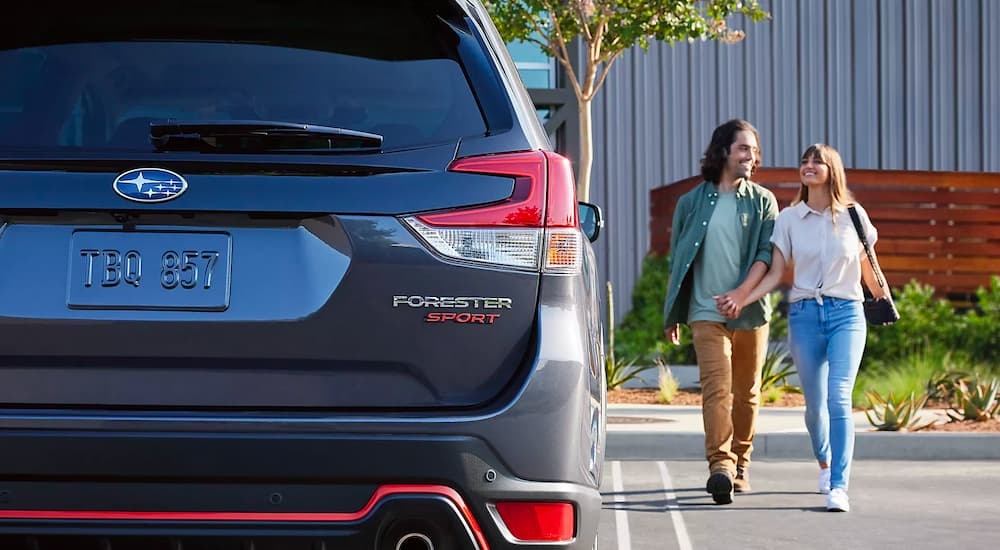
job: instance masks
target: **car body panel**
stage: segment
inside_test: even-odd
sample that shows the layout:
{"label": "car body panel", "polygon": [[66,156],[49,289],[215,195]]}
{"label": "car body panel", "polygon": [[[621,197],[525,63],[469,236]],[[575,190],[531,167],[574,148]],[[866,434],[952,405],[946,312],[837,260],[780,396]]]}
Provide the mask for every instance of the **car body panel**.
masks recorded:
{"label": "car body panel", "polygon": [[[45,20],[3,25],[0,51],[0,150],[0,432],[0,546],[42,548],[76,543],[107,548],[317,547],[393,549],[413,532],[446,550],[510,548],[554,543],[569,549],[591,548],[596,538],[605,435],[604,337],[593,248],[580,229],[569,162],[555,154],[499,35],[479,1],[401,0],[379,10],[360,3],[221,1],[198,7],[198,16],[173,2],[167,10],[114,1],[101,15],[84,5],[67,5]],[[507,501],[573,504],[573,537],[549,542],[512,540],[496,504]],[[288,150],[230,123],[227,147],[216,149],[218,120],[275,120],[286,130],[301,123],[383,136],[380,150],[300,136]],[[170,147],[152,139],[150,124],[186,120],[190,130]]]}

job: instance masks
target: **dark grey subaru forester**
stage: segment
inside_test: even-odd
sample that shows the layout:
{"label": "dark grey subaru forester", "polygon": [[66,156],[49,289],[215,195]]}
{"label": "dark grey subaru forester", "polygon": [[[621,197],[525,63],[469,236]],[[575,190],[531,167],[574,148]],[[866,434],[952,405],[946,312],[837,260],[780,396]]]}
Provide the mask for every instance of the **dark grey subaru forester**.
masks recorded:
{"label": "dark grey subaru forester", "polygon": [[593,252],[601,211],[576,199],[570,162],[553,152],[501,39],[477,0],[375,1],[244,1],[31,3],[32,17],[4,17],[0,46],[0,549],[255,549],[481,550],[549,546],[589,550],[596,540],[605,423],[604,352]]}

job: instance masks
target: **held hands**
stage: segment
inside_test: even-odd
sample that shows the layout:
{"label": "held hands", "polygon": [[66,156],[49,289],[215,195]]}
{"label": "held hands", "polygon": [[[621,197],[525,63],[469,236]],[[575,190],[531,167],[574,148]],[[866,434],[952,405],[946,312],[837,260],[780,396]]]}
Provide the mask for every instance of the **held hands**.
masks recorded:
{"label": "held hands", "polygon": [[738,318],[743,308],[743,302],[747,295],[737,289],[733,289],[721,295],[713,296],[719,313],[725,317],[732,319]]}
{"label": "held hands", "polygon": [[[721,295],[713,296],[715,300],[717,309],[723,317],[734,319],[739,317],[742,311],[744,302],[748,293],[737,288],[729,291]],[[664,334],[667,341],[674,345],[680,345],[679,325],[675,324],[664,329]]]}

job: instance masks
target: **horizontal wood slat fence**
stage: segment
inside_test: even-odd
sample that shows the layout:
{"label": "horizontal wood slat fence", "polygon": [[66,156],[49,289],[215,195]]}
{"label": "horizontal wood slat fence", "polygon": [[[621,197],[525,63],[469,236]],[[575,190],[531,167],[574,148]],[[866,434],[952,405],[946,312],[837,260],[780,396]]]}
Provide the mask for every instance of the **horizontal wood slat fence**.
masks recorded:
{"label": "horizontal wood slat fence", "polygon": [[[992,275],[1000,275],[1000,173],[928,172],[847,169],[848,187],[868,212],[879,233],[879,239],[875,248],[890,286],[897,290],[913,279],[934,287],[938,296],[964,302],[970,300],[979,286],[988,286]],[[701,182],[701,177],[692,177],[651,190],[651,252],[662,255],[669,252],[671,220],[678,197]],[[775,193],[780,209],[786,208],[799,190],[798,168],[763,168],[752,178]],[[790,283],[790,274],[786,274],[785,285]]]}

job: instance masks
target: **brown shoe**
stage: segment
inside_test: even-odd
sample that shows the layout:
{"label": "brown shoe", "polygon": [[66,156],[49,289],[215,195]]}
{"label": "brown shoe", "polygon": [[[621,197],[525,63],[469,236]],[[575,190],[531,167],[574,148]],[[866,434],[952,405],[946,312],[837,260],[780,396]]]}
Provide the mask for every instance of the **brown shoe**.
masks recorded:
{"label": "brown shoe", "polygon": [[747,469],[743,467],[738,467],[736,475],[733,482],[734,491],[738,493],[747,493],[751,491],[751,485],[749,479],[749,473]]}
{"label": "brown shoe", "polygon": [[711,494],[713,499],[716,504],[729,504],[732,502],[733,486],[733,478],[730,472],[724,470],[713,472],[708,479],[706,485],[706,491]]}

